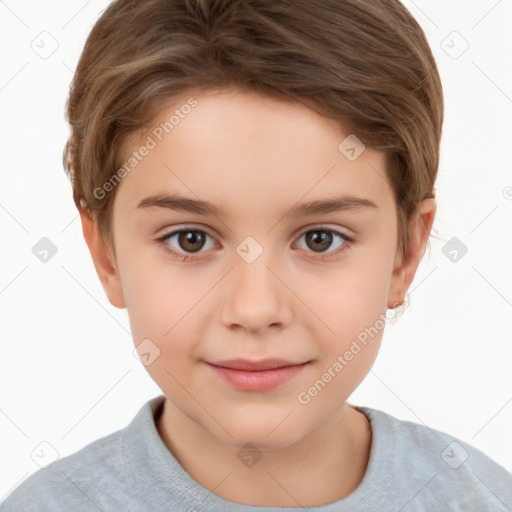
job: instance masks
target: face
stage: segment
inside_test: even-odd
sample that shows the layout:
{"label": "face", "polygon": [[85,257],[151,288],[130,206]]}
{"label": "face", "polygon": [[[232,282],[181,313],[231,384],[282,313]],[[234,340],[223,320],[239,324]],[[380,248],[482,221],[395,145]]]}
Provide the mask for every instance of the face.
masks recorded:
{"label": "face", "polygon": [[[333,120],[321,116],[301,104],[240,91],[211,92],[195,95],[194,107],[185,108],[189,95],[161,109],[148,130],[133,135],[127,143],[128,156],[145,144],[134,167],[118,184],[113,208],[114,272],[100,277],[112,303],[128,310],[134,342],[141,347],[148,372],[176,408],[223,443],[239,447],[249,441],[264,449],[286,446],[308,435],[335,413],[343,410],[346,399],[364,378],[375,359],[382,338],[386,307],[402,299],[412,276],[399,269],[396,210],[391,189],[385,178],[384,153],[357,146]],[[219,368],[237,359],[259,362],[278,359],[287,368],[255,372]],[[171,131],[161,130],[178,108]]]}

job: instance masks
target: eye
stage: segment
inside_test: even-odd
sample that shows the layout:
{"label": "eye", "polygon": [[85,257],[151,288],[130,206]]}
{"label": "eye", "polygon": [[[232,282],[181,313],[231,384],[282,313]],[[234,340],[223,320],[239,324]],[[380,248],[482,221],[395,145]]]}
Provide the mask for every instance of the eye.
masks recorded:
{"label": "eye", "polygon": [[[175,230],[157,239],[158,242],[163,245],[165,250],[175,257],[181,258],[182,262],[196,259],[194,254],[207,251],[216,245],[211,236],[203,230],[185,227],[179,230]],[[317,259],[325,260],[336,257],[350,248],[353,239],[347,235],[335,230],[323,227],[310,229],[302,234],[297,245],[301,249],[318,254]],[[334,243],[334,250],[327,251],[331,246],[331,249]],[[303,238],[306,245],[300,243]]]}
{"label": "eye", "polygon": [[[301,235],[299,242],[304,239],[305,246],[298,243],[299,248],[306,249],[306,250],[310,249],[315,253],[320,254],[320,259],[326,259],[338,256],[341,253],[349,248],[353,239],[350,237],[338,231],[321,227],[311,229]],[[334,244],[334,250],[328,251],[325,251]]]}
{"label": "eye", "polygon": [[176,230],[157,239],[157,241],[163,244],[164,248],[173,255],[179,257],[184,261],[191,259],[190,254],[199,253],[205,246],[207,250],[212,248],[212,244],[207,248],[207,238],[213,239],[204,231],[191,228],[185,228],[180,230]]}

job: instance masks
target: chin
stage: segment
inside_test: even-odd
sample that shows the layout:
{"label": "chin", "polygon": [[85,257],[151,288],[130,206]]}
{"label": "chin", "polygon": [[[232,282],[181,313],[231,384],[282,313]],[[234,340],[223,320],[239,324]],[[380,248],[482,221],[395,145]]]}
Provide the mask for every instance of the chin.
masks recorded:
{"label": "chin", "polygon": [[285,419],[286,415],[285,413],[281,419],[276,420],[276,416],[271,414],[265,417],[260,414],[257,420],[249,417],[241,418],[225,418],[223,425],[229,434],[224,430],[215,426],[214,431],[208,429],[219,441],[227,445],[239,448],[243,448],[248,442],[255,446],[260,450],[276,450],[288,447],[299,441],[309,433],[305,426],[304,422],[299,422],[297,418],[291,419],[292,413],[289,418]]}

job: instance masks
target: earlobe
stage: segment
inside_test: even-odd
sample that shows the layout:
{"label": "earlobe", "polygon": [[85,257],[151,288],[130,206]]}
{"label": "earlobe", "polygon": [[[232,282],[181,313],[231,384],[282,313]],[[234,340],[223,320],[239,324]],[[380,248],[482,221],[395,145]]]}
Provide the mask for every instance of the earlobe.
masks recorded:
{"label": "earlobe", "polygon": [[398,252],[396,256],[394,266],[388,297],[388,308],[397,306],[405,301],[405,296],[413,280],[420,262],[424,254],[435,216],[436,208],[436,204],[435,199],[430,198],[422,201],[415,217],[411,222],[410,227],[410,240],[403,256]]}
{"label": "earlobe", "polygon": [[122,291],[121,282],[115,260],[101,234],[98,226],[87,208],[80,213],[83,234],[91,255],[96,271],[110,303],[114,306],[121,309],[126,307]]}

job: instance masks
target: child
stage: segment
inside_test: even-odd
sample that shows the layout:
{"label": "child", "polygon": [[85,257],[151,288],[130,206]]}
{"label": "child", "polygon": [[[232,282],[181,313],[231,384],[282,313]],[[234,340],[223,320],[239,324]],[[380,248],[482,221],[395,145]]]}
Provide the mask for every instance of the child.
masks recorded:
{"label": "child", "polygon": [[64,158],[81,218],[84,236],[108,299],[117,308],[127,308],[135,345],[144,366],[164,393],[147,402],[129,425],[38,471],[11,493],[1,506],[1,511],[116,511],[120,510],[245,511],[303,508],[321,511],[503,511],[512,509],[512,476],[481,452],[446,434],[368,408],[349,405],[346,400],[366,376],[378,353],[388,309],[402,304],[427,245],[436,210],[435,189],[443,115],[442,87],[433,56],[420,26],[397,0],[115,0],[92,29],[78,65],[69,97],[67,114],[72,130]]}

